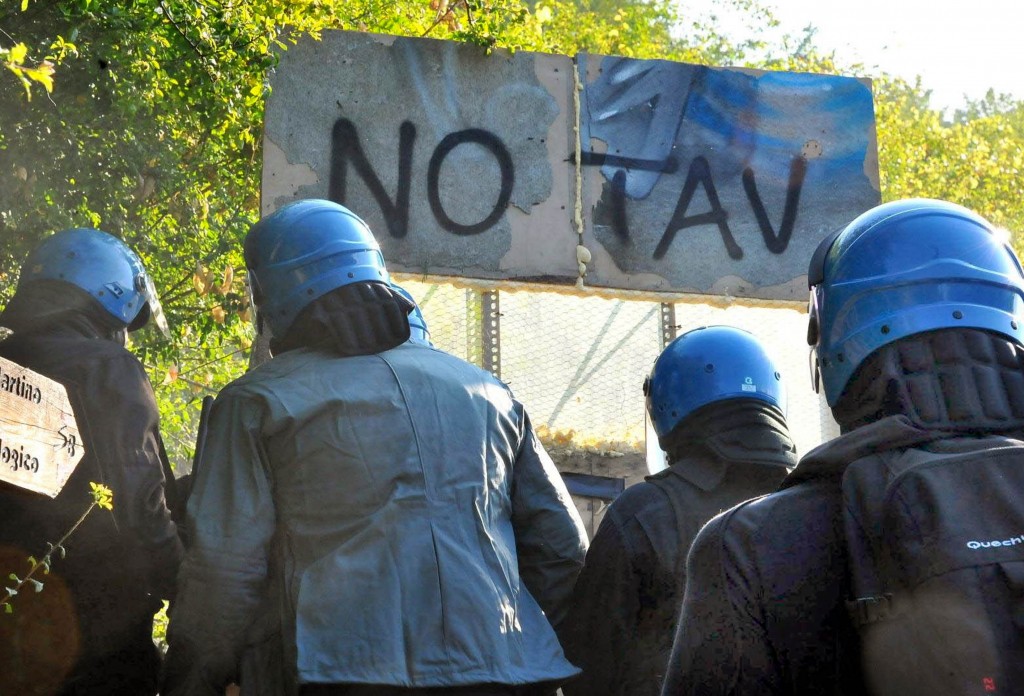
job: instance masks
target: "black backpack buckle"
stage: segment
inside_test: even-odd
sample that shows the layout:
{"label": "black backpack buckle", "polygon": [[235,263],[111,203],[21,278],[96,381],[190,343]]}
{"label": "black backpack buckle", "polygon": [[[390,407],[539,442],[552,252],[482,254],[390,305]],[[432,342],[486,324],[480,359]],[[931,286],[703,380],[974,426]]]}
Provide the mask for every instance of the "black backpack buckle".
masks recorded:
{"label": "black backpack buckle", "polygon": [[887,593],[882,595],[860,598],[846,602],[847,611],[855,626],[859,627],[893,618],[899,614],[892,594]]}

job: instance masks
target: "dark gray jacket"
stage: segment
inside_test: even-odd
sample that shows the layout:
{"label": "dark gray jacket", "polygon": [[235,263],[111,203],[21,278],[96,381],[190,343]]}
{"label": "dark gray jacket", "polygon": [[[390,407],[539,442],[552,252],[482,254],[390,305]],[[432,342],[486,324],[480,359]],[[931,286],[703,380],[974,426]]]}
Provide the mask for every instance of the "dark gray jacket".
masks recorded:
{"label": "dark gray jacket", "polygon": [[92,501],[89,482],[105,483],[113,490],[113,513],[95,509],[68,541],[66,557],[55,557],[50,575],[41,577],[46,587],[38,595],[27,591],[15,600],[15,615],[0,623],[0,693],[52,693],[52,684],[63,684],[68,693],[155,694],[160,661],[152,643],[152,619],[163,597],[171,597],[182,549],[166,503],[168,491],[162,462],[156,399],[141,363],[84,314],[72,313],[62,322],[20,332],[0,343],[0,355],[65,385],[87,452],[56,499],[4,486],[0,487],[0,540],[6,572],[24,572],[29,554],[38,558],[70,529]]}
{"label": "dark gray jacket", "polygon": [[863,694],[856,634],[844,604],[850,597],[843,516],[842,477],[849,463],[877,454],[914,448],[942,454],[972,451],[1004,444],[1004,437],[969,437],[915,426],[906,416],[892,416],[859,428],[810,452],[783,484],[781,491],[740,505],[716,517],[697,535],[688,560],[689,579],[663,694],[737,695]]}
{"label": "dark gray jacket", "polygon": [[608,509],[588,551],[586,563],[574,590],[573,606],[567,626],[566,653],[584,673],[562,689],[569,696],[586,695],[656,696],[661,690],[686,581],[685,560],[691,542],[708,519],[737,503],[776,489],[797,458],[782,417],[755,406],[743,412],[746,418],[737,419],[735,409],[720,409],[704,412],[698,427],[701,443],[692,447],[666,470],[628,488]]}

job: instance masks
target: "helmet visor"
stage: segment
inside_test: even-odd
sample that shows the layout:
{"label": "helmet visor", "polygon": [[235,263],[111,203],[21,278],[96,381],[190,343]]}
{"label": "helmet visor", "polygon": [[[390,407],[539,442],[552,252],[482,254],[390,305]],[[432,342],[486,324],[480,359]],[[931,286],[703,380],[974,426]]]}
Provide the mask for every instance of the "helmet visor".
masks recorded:
{"label": "helmet visor", "polygon": [[254,288],[255,279],[253,271],[249,270],[246,275],[245,287],[247,299],[249,307],[249,317],[258,335],[260,332],[260,326],[258,306],[256,300],[256,292]]}
{"label": "helmet visor", "polygon": [[816,287],[811,287],[808,308],[808,324],[807,341],[810,347],[809,356],[810,379],[812,387],[816,393],[820,393],[820,366],[817,353],[818,346],[820,342],[820,335],[819,310]]}
{"label": "helmet visor", "polygon": [[145,294],[151,320],[165,338],[170,338],[169,326],[167,321],[157,294],[155,286],[151,277],[147,274],[145,277]]}

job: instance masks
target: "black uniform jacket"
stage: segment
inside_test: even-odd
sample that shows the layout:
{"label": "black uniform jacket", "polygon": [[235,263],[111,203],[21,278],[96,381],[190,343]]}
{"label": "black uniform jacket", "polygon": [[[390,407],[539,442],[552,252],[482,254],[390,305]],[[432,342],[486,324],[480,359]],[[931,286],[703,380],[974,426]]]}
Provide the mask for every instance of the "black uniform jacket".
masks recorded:
{"label": "black uniform jacket", "polygon": [[687,562],[688,581],[663,694],[769,695],[784,694],[864,694],[858,662],[856,633],[844,606],[850,595],[842,507],[842,476],[849,463],[876,452],[925,444],[950,434],[915,427],[906,416],[891,416],[855,430],[810,452],[787,478],[780,491],[736,506],[707,523],[695,540]]}
{"label": "black uniform jacket", "polygon": [[0,617],[0,693],[49,693],[47,685],[93,682],[95,693],[144,693],[142,683],[155,685],[159,665],[152,649],[152,617],[162,598],[171,596],[182,549],[165,500],[165,477],[161,462],[157,409],[153,391],[140,362],[122,346],[101,336],[85,319],[42,330],[17,334],[0,343],[0,355],[66,386],[85,448],[85,455],[56,499],[0,484],[0,570],[22,574],[28,569],[27,556],[41,558],[49,542],[56,543],[76,522],[92,501],[89,482],[104,483],[113,490],[113,512],[95,508],[65,543],[66,555],[56,554],[49,575],[39,576],[45,587],[37,594],[26,588],[13,600],[14,614]]}
{"label": "black uniform jacket", "polygon": [[655,482],[647,481],[629,487],[607,512],[591,545],[583,572],[577,582],[568,649],[570,660],[585,670],[582,676],[562,690],[568,694],[614,694],[643,696],[660,692],[685,584],[684,564],[689,544],[706,521],[734,504],[776,488],[786,469],[700,460],[675,464]]}
{"label": "black uniform jacket", "polygon": [[[583,674],[562,689],[569,696],[589,695],[654,696],[660,693],[686,582],[685,561],[691,543],[703,525],[716,514],[740,502],[776,489],[797,460],[783,422],[757,406],[742,408],[744,428],[739,438],[725,437],[723,443],[713,436],[675,461],[670,468],[627,489],[608,509],[592,542],[574,590],[573,606],[567,625],[566,652],[572,662],[583,669]],[[721,431],[729,419],[717,409],[704,423],[705,437]]]}

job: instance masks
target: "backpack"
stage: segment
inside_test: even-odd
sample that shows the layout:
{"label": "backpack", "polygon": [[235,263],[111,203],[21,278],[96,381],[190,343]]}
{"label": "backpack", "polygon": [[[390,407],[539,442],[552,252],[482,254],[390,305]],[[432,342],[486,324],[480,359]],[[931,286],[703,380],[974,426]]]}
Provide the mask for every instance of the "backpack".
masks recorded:
{"label": "backpack", "polygon": [[920,694],[931,696],[974,694],[1024,694],[1024,442],[1000,437],[952,439],[959,451],[897,450],[867,456],[850,464],[843,476],[844,515],[849,573],[853,598],[846,605],[860,639],[860,655],[865,684],[872,696]]}

